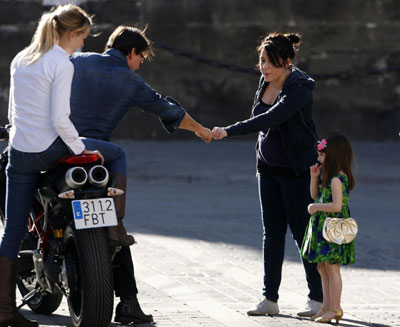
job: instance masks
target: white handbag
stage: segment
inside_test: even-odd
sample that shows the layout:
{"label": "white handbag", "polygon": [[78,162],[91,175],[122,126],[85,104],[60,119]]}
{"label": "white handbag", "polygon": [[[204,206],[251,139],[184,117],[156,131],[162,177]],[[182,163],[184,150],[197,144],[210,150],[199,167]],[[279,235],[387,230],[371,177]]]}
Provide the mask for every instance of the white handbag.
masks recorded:
{"label": "white handbag", "polygon": [[354,218],[339,218],[327,217],[324,222],[323,229],[323,236],[326,241],[330,243],[345,244],[349,243],[354,240],[358,232],[358,226]]}

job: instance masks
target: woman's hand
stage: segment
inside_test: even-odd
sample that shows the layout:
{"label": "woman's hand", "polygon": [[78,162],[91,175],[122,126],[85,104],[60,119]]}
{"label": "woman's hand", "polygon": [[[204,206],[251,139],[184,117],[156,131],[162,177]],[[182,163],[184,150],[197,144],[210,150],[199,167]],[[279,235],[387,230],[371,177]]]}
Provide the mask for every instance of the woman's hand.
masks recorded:
{"label": "woman's hand", "polygon": [[308,205],[308,212],[312,215],[321,210],[318,210],[318,204],[316,203],[312,203]]}
{"label": "woman's hand", "polygon": [[81,153],[84,154],[95,154],[99,156],[101,160],[101,165],[104,165],[104,158],[102,154],[101,155],[100,151],[96,150],[86,150],[86,149]]}
{"label": "woman's hand", "polygon": [[317,162],[316,164],[315,164],[311,166],[310,167],[310,173],[311,177],[317,177],[319,176],[321,172],[321,168]]}
{"label": "woman's hand", "polygon": [[216,140],[220,140],[226,137],[227,137],[227,132],[221,127],[214,127],[212,131],[212,137]]}

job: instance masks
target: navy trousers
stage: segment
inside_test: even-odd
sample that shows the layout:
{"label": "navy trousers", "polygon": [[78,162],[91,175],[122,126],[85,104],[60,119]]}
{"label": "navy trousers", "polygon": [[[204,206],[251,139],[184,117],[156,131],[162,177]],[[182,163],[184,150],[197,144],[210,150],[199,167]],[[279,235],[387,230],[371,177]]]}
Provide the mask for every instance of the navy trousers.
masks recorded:
{"label": "navy trousers", "polygon": [[[280,287],[285,246],[285,237],[288,224],[298,248],[301,248],[304,235],[310,216],[307,211],[307,205],[313,201],[310,195],[310,178],[309,174],[304,174],[300,176],[279,176],[272,173],[263,171],[258,174],[259,193],[263,226],[263,233],[264,284],[263,295],[269,300],[276,302],[279,297],[278,291]],[[321,302],[323,298],[321,281],[320,276],[317,270],[317,265],[302,259],[309,291],[308,298]]]}

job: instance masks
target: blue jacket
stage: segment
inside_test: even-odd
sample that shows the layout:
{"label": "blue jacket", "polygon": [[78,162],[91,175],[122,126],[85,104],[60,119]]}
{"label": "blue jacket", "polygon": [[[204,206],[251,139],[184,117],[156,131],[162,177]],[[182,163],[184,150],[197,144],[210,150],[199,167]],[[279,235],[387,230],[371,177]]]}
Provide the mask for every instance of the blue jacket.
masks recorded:
{"label": "blue jacket", "polygon": [[177,129],[185,115],[185,110],[173,99],[169,97],[163,98],[147,84],[143,80],[137,73],[129,69],[126,58],[119,50],[109,49],[102,54],[94,53],[74,53],[71,58],[75,68],[71,92],[71,114],[70,118],[81,136],[89,137],[106,140],[110,139],[113,130],[129,109],[133,107],[139,107],[146,112],[158,116],[168,133],[172,133]]}
{"label": "blue jacket", "polygon": [[[312,118],[313,104],[312,90],[315,88],[315,81],[305,73],[295,67],[283,85],[282,89],[272,107],[264,113],[257,116],[253,116],[249,119],[232,125],[225,128],[229,137],[266,131],[271,127],[278,127],[281,138],[284,151],[296,175],[298,175],[308,170],[317,160],[317,153],[315,149],[315,143],[317,140],[317,135],[315,125]],[[268,84],[262,75],[252,108],[252,112],[257,107]]]}

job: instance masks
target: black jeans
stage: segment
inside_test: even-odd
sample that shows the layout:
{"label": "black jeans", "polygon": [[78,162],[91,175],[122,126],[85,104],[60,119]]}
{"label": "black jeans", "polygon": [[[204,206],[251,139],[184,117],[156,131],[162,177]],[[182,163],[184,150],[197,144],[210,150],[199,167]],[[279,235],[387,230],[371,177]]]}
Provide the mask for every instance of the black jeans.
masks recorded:
{"label": "black jeans", "polygon": [[124,246],[116,255],[113,260],[114,272],[114,286],[115,292],[117,297],[120,297],[121,301],[125,300],[129,300],[132,296],[136,296],[138,292],[136,285],[136,282],[134,274],[134,268],[131,255],[130,248],[129,246]]}
{"label": "black jeans", "polygon": [[[298,248],[301,248],[304,235],[310,216],[307,211],[308,204],[312,202],[310,195],[310,177],[307,173],[300,176],[281,176],[265,171],[259,171],[258,176],[260,201],[262,218],[264,233],[263,246],[264,268],[264,284],[263,295],[269,300],[276,302],[279,297],[278,293],[281,280],[282,266],[284,258],[285,238],[288,224]],[[317,270],[317,265],[302,259],[309,290],[308,298],[321,302],[323,298],[321,281],[320,276]]]}

